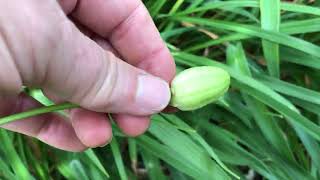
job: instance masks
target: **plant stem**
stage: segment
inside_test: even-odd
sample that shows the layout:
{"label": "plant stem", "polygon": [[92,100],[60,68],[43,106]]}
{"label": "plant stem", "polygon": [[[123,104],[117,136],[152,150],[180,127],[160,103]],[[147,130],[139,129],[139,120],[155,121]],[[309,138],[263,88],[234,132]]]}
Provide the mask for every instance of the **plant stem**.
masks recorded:
{"label": "plant stem", "polygon": [[0,118],[0,125],[4,125],[4,124],[28,118],[39,115],[52,112],[58,111],[75,108],[79,107],[80,106],[70,103],[61,103],[63,104],[52,105],[39,108],[28,111],[15,114]]}

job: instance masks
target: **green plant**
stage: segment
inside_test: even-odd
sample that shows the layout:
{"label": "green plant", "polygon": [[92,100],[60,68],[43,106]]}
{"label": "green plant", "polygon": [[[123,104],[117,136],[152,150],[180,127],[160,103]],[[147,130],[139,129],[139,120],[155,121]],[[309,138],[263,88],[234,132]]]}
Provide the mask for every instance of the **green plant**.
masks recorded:
{"label": "green plant", "polygon": [[[22,135],[0,130],[0,179],[26,179],[31,176],[37,179],[105,179],[109,177],[114,179],[184,179],[248,179],[259,177],[266,179],[320,179],[320,127],[319,123],[320,107],[319,79],[320,59],[320,33],[320,10],[318,1],[297,0],[293,2],[274,0],[179,0],[175,1],[157,0],[144,0],[147,6],[174,57],[179,70],[202,66],[212,66],[222,68],[231,75],[231,88],[217,103],[208,105],[197,110],[172,114],[159,114],[154,116],[149,130],[146,134],[136,138],[127,138],[114,126],[115,140],[108,146],[104,148],[91,149],[83,153],[74,153],[62,152]],[[52,104],[36,89],[28,93],[46,105]],[[55,110],[74,107],[61,107]]]}
{"label": "green plant", "polygon": [[[171,106],[179,108],[181,110],[195,110],[205,106],[214,102],[224,95],[228,89],[230,84],[230,75],[223,69],[211,66],[203,66],[199,67],[194,67],[183,71],[177,76],[173,79],[171,86],[172,97],[170,103]],[[31,117],[57,111],[77,108],[80,106],[70,103],[54,104],[51,102],[49,103],[53,105],[48,105],[43,107],[34,109],[0,118],[0,125],[3,125],[12,122],[25,119]],[[37,93],[40,94],[39,101],[44,98],[48,101],[42,94],[41,90],[28,90],[27,94],[31,95],[36,93],[35,97],[37,100]],[[189,86],[193,83],[193,87]]]}
{"label": "green plant", "polygon": [[170,105],[179,109],[187,111],[196,110],[214,102],[224,95],[225,92],[229,89],[230,81],[230,75],[223,69],[211,66],[202,66],[190,68],[179,73],[173,80],[171,84],[171,91],[172,93]]}

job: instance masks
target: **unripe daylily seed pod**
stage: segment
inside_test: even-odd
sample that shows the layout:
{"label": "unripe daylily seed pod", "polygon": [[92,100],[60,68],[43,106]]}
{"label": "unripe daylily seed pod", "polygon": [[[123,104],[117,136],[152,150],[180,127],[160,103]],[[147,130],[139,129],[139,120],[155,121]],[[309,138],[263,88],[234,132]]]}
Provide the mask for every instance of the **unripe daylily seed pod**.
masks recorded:
{"label": "unripe daylily seed pod", "polygon": [[229,73],[222,69],[217,67],[209,66],[202,66],[190,68],[179,73],[173,80],[171,84],[171,96],[172,94],[170,105],[184,111],[188,111],[198,109],[216,101],[226,93],[229,88],[230,84],[230,77]]}

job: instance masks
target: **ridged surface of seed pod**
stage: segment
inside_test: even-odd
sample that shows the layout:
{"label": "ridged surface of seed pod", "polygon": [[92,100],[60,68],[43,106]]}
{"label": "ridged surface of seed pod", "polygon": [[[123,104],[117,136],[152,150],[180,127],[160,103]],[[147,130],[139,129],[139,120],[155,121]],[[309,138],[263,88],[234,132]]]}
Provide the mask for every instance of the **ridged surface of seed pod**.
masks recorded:
{"label": "ridged surface of seed pod", "polygon": [[214,102],[224,95],[229,88],[230,84],[230,77],[229,73],[222,69],[217,67],[207,66],[196,67],[190,68],[179,73],[174,79],[171,84],[171,93],[172,95],[170,105],[184,111],[196,110],[209,104]]}

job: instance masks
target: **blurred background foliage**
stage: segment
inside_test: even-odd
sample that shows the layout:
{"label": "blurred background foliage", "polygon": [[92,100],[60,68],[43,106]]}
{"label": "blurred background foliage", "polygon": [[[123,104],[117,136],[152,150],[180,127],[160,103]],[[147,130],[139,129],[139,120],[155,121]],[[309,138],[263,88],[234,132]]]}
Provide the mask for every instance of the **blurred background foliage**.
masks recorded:
{"label": "blurred background foliage", "polygon": [[[180,180],[195,179],[214,180],[237,179],[277,179],[281,180],[294,179],[320,179],[320,127],[319,123],[320,107],[320,95],[319,91],[320,79],[320,32],[320,1],[304,0],[285,1],[273,0],[143,0],[174,57],[179,71],[189,67],[206,65],[222,67],[232,75],[232,88],[218,103],[209,105],[197,111],[154,115],[150,129],[147,133],[136,138],[127,138],[114,126],[114,138],[110,145],[103,148],[90,149],[82,153],[73,153],[57,150],[31,138],[0,129],[0,179],[18,180],[31,179],[47,180],[52,179],[88,180],[93,179],[149,179],[154,180],[173,179]],[[44,100],[40,92],[31,94],[40,101]]]}

